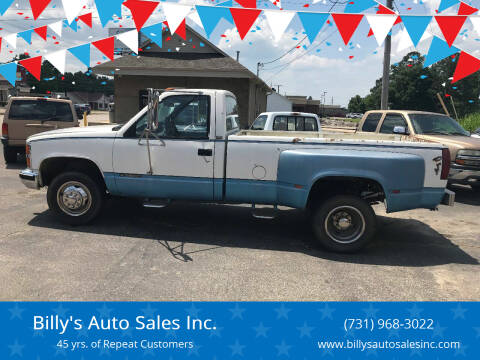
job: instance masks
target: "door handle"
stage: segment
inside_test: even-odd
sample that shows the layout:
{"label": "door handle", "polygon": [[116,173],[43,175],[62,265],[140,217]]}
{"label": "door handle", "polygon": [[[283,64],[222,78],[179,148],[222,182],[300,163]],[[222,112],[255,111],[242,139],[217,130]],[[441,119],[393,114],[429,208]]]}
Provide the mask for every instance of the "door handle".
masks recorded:
{"label": "door handle", "polygon": [[201,156],[212,156],[213,152],[212,153],[212,149],[198,149],[198,155]]}

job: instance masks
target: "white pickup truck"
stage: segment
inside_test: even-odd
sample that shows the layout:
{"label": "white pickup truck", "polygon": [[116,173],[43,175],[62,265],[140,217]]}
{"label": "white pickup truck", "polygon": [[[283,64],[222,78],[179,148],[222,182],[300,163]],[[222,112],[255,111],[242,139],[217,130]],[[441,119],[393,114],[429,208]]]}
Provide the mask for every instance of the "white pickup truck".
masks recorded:
{"label": "white pickup truck", "polygon": [[27,167],[19,176],[27,186],[33,188],[48,187],[47,199],[50,209],[64,221],[71,224],[83,224],[92,220],[98,215],[107,194],[144,199],[163,199],[167,200],[184,199],[207,202],[279,205],[308,210],[316,240],[326,248],[340,252],[353,252],[364,246],[374,236],[376,220],[371,205],[380,202],[385,202],[387,211],[392,212],[417,208],[436,209],[440,203],[453,204],[455,194],[445,189],[450,163],[448,148],[434,144],[396,141],[395,135],[330,135],[326,138],[317,132],[240,131],[230,119],[237,114],[237,103],[234,94],[223,90],[182,90],[166,90],[152,97],[149,105],[124,125],[112,125],[65,129],[41,133],[30,137],[27,142]]}

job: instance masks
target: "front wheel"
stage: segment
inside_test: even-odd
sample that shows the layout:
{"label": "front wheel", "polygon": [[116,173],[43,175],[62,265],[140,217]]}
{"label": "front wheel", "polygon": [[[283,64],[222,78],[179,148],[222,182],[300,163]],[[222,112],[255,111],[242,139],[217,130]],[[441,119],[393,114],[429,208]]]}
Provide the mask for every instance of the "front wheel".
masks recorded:
{"label": "front wheel", "polygon": [[99,213],[102,207],[104,199],[104,194],[100,185],[88,175],[78,172],[67,172],[61,174],[54,178],[48,188],[47,195],[47,201],[50,209],[57,214],[62,222],[72,225],[80,225],[85,224],[93,220]]}
{"label": "front wheel", "polygon": [[319,204],[313,211],[312,216],[312,224],[314,233],[317,240],[324,248],[332,251],[344,253],[350,253],[358,251],[366,245],[371,240],[375,233],[376,227],[376,217],[374,211],[368,203],[359,197],[348,195],[338,195],[328,199],[324,202]]}

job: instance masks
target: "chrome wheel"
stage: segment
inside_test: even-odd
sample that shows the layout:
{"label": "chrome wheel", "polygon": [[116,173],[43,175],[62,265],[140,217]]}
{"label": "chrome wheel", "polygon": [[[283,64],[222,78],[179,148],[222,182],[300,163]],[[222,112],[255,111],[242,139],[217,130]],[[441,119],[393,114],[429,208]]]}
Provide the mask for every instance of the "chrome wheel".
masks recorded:
{"label": "chrome wheel", "polygon": [[65,213],[70,216],[80,216],[85,214],[90,208],[92,204],[92,197],[90,192],[88,188],[83,184],[79,182],[75,181],[69,181],[60,186],[57,192],[57,202],[60,209]]}
{"label": "chrome wheel", "polygon": [[343,244],[348,244],[356,241],[365,233],[365,220],[361,212],[353,206],[340,206],[331,210],[326,217],[324,225],[326,234],[335,242]]}

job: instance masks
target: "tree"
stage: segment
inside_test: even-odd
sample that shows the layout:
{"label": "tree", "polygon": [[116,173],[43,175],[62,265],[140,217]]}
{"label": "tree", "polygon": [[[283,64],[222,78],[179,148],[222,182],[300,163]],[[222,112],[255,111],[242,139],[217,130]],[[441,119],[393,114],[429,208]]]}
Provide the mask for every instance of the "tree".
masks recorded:
{"label": "tree", "polygon": [[349,102],[348,107],[349,112],[356,113],[363,113],[366,111],[366,107],[364,99],[359,95],[355,95],[357,96],[352,97]]}
{"label": "tree", "polygon": [[[427,68],[423,68],[424,57],[417,52],[410,52],[399,63],[392,65],[390,70],[389,109],[401,109],[444,112],[435,94],[440,93],[443,97],[452,116],[454,114],[451,98],[459,115],[459,118],[467,114],[479,111],[479,102],[478,95],[480,91],[480,75],[476,73],[454,84],[449,81],[455,70],[457,56],[447,58]],[[366,110],[379,109],[381,94],[381,79],[378,79],[368,95],[363,100]],[[351,99],[355,104],[359,101],[356,96]]]}

